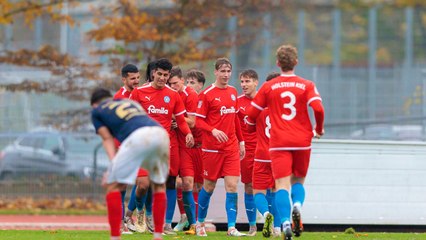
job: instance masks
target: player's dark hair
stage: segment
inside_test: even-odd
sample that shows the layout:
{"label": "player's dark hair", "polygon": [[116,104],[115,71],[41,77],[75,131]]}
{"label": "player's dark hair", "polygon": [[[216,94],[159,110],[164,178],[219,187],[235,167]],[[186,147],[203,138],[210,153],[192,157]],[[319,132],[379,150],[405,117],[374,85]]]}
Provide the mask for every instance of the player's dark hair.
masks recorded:
{"label": "player's dark hair", "polygon": [[193,78],[200,82],[204,85],[206,80],[204,73],[201,71],[196,69],[192,69],[186,72],[185,79]]}
{"label": "player's dark hair", "polygon": [[91,96],[90,103],[92,105],[96,103],[98,103],[103,100],[107,98],[112,98],[112,95],[110,91],[104,88],[100,87],[98,88],[97,88],[93,91]]}
{"label": "player's dark hair", "polygon": [[155,63],[155,66],[153,70],[155,70],[159,69],[171,71],[171,70],[173,66],[172,64],[169,60],[165,58],[160,58],[162,59],[158,59]]}
{"label": "player's dark hair", "polygon": [[152,75],[152,71],[154,70],[156,63],[156,61],[153,61],[149,62],[146,69],[146,73],[145,78],[146,76],[146,82],[152,82],[153,80]]}
{"label": "player's dark hair", "polygon": [[176,76],[179,78],[183,78],[181,77],[183,76],[181,68],[177,66],[175,66],[171,69],[170,74],[170,79]]}
{"label": "player's dark hair", "polygon": [[257,81],[258,79],[258,75],[256,71],[252,69],[245,69],[247,70],[243,70],[239,75],[239,79],[241,79],[241,77],[244,77],[253,79]]}
{"label": "player's dark hair", "polygon": [[218,58],[215,63],[215,69],[218,70],[221,66],[225,65],[229,65],[232,70],[232,65],[229,59],[225,58]]}
{"label": "player's dark hair", "polygon": [[132,64],[128,64],[123,67],[122,66],[121,73],[122,77],[127,77],[128,75],[128,73],[135,73],[139,72],[138,68],[134,65]]}
{"label": "player's dark hair", "polygon": [[276,72],[272,72],[268,74],[265,81],[269,81],[281,75],[279,74],[281,73]]}

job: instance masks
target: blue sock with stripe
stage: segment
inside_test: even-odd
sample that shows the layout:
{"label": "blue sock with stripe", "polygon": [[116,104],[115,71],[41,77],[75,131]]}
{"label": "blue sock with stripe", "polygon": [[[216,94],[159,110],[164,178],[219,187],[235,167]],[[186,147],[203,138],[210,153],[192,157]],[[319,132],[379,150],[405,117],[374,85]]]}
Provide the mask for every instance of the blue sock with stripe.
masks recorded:
{"label": "blue sock with stripe", "polygon": [[281,219],[276,206],[275,201],[275,193],[273,192],[270,193],[271,197],[271,203],[270,201],[271,207],[271,213],[273,214],[274,218],[274,227],[281,227]]}
{"label": "blue sock with stripe", "polygon": [[263,217],[266,211],[272,212],[271,213],[273,212],[269,211],[268,204],[268,202],[266,198],[265,194],[261,193],[256,193],[254,197],[254,200],[257,208],[262,215]]}
{"label": "blue sock with stripe", "polygon": [[291,196],[293,204],[297,203],[297,202],[301,204],[299,205],[303,205],[305,198],[305,190],[303,184],[300,183],[296,183],[292,185],[291,192]]}
{"label": "blue sock with stripe", "polygon": [[233,227],[235,227],[237,214],[238,194],[236,193],[231,193],[227,192],[226,195],[226,203],[225,205],[227,214],[228,224],[228,228]]}
{"label": "blue sock with stripe", "polygon": [[283,223],[286,221],[290,221],[291,204],[290,203],[289,193],[288,191],[284,189],[279,189],[275,194],[275,202],[278,213],[280,216],[280,222]]}
{"label": "blue sock with stripe", "polygon": [[188,223],[191,225],[196,223],[195,214],[195,203],[192,191],[184,191],[182,192],[183,198],[183,203],[186,214],[187,215]]}
{"label": "blue sock with stripe", "polygon": [[166,189],[167,200],[166,217],[166,224],[171,224],[172,222],[173,217],[175,209],[177,197],[177,193],[176,189]]}
{"label": "blue sock with stripe", "polygon": [[244,195],[244,199],[246,210],[247,217],[249,222],[249,225],[252,226],[256,225],[256,206],[254,196],[253,194],[249,194],[245,193]]}
{"label": "blue sock with stripe", "polygon": [[211,196],[212,196],[212,193],[208,193],[203,187],[199,193],[198,202],[198,221],[202,224],[205,220],[207,213]]}

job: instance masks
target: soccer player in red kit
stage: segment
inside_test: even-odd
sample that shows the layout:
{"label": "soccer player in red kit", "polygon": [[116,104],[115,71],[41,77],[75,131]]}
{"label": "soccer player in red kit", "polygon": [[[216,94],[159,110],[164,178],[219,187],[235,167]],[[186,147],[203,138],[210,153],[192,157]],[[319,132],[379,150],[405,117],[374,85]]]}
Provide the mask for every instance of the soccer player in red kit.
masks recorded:
{"label": "soccer player in red kit", "polygon": [[[292,228],[290,225],[290,219],[291,207],[289,190],[291,189],[291,198],[293,205],[293,230],[296,236],[300,235],[303,228],[301,224],[301,208],[303,204],[305,196],[305,191],[303,185],[307,173],[310,157],[312,136],[321,136],[324,132],[323,124],[324,122],[324,111],[320,95],[314,83],[295,75],[294,68],[298,62],[297,57],[297,49],[289,45],[283,45],[278,48],[277,53],[277,64],[281,69],[281,76],[263,84],[252,102],[252,107],[248,110],[249,122],[253,122],[257,117],[261,111],[268,107],[270,111],[270,118],[272,127],[270,133],[270,154],[272,162],[272,169],[277,191],[275,195],[277,209],[279,213],[283,227],[284,239],[288,240],[292,239]],[[308,111],[308,105],[313,109],[316,123],[316,127],[313,130]]]}
{"label": "soccer player in red kit", "polygon": [[[275,207],[274,198],[275,185],[271,167],[271,160],[269,152],[269,142],[271,125],[269,115],[269,109],[265,108],[258,116],[255,124],[245,121],[248,126],[248,131],[256,133],[256,147],[253,166],[252,179],[253,190],[256,207],[265,219],[262,233],[264,237],[270,237],[272,233],[272,221],[274,221],[273,237],[279,237],[281,234],[281,223]],[[266,81],[268,81],[280,75],[279,73],[272,73],[267,76]]]}
{"label": "soccer player in red kit", "polygon": [[[169,78],[172,65],[168,59],[160,59],[155,62],[155,66],[153,70],[153,82],[135,89],[132,93],[130,98],[135,101],[141,104],[146,111],[148,115],[161,124],[168,132],[171,137],[170,142],[170,170],[168,179],[166,183],[167,204],[166,221],[171,221],[176,203],[176,176],[178,175],[179,167],[179,151],[177,142],[177,138],[173,138],[171,127],[173,114],[178,126],[185,136],[185,141],[188,146],[192,147],[194,143],[193,136],[185,120],[184,115],[186,112],[184,105],[178,93],[165,84]],[[167,234],[172,234],[174,233],[170,225],[166,224],[163,232]],[[170,218],[170,209],[174,209]],[[164,226],[155,226],[156,229]]]}
{"label": "soccer player in red kit", "polygon": [[[179,142],[180,161],[180,175],[182,179],[182,196],[184,211],[188,222],[190,226],[190,230],[185,233],[193,235],[195,234],[195,225],[196,221],[195,210],[195,203],[193,195],[194,183],[195,174],[201,171],[198,161],[199,146],[195,146],[191,148],[186,147],[184,136],[181,131],[177,129],[177,133]],[[198,94],[191,88],[184,85],[184,80],[181,69],[178,67],[173,67],[168,83],[170,87],[177,91],[181,97],[187,111],[185,119],[192,130],[195,130],[195,116],[198,100]],[[202,182],[202,178],[197,180],[198,182]],[[174,228],[175,231],[180,229]]]}
{"label": "soccer player in red kit", "polygon": [[226,209],[228,220],[228,236],[245,236],[235,228],[237,212],[237,186],[240,173],[240,159],[244,158],[245,150],[244,143],[237,114],[238,108],[237,90],[233,87],[228,85],[229,80],[231,76],[232,66],[229,60],[225,58],[220,58],[216,60],[214,73],[216,78],[215,82],[200,93],[196,116],[196,127],[203,129],[202,138],[202,147],[203,169],[204,183],[199,195],[199,209],[198,218],[199,224],[196,225],[197,235],[202,236],[206,236],[204,223],[208,208],[210,199],[216,185],[217,179],[224,177],[226,194]]}
{"label": "soccer player in red kit", "polygon": [[238,97],[238,116],[240,120],[241,127],[245,144],[246,153],[244,158],[241,162],[241,180],[245,188],[244,201],[247,215],[250,227],[249,228],[248,236],[255,236],[257,231],[256,222],[256,207],[253,194],[252,179],[253,166],[255,149],[256,149],[256,132],[248,132],[246,111],[251,104],[251,102],[257,92],[258,78],[258,74],[253,69],[248,69],[243,71],[239,74],[240,84],[243,94]]}

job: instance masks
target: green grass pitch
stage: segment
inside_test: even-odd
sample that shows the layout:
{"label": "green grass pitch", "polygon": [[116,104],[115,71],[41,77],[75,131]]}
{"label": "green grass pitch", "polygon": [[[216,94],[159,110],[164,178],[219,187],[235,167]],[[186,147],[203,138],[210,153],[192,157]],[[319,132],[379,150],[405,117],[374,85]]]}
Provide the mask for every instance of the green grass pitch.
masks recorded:
{"label": "green grass pitch", "polygon": [[[49,240],[109,240],[109,232],[105,231],[79,231],[33,230],[0,230],[0,240]],[[426,233],[363,233],[347,234],[340,232],[304,232],[300,238],[295,238],[293,239],[308,240],[324,240],[328,239],[335,240],[348,240],[352,239],[363,240],[361,239],[370,240],[419,240],[426,239]],[[256,237],[242,237],[238,238],[234,237],[227,237],[225,232],[217,232],[213,233],[208,233],[209,236],[204,239],[246,239],[264,239],[259,231]],[[152,239],[152,235],[146,234],[135,234],[131,235],[126,235],[122,236],[122,240],[148,240]],[[164,239],[202,239],[195,236],[188,236],[181,234],[174,236],[164,236]],[[281,239],[279,238],[270,238],[273,239]]]}

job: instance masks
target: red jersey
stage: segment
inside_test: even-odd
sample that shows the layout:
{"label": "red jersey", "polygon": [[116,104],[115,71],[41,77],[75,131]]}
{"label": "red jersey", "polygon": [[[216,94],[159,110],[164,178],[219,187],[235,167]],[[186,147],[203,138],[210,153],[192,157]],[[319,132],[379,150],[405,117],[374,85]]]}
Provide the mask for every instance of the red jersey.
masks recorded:
{"label": "red jersey", "polygon": [[237,91],[233,86],[228,86],[225,88],[218,88],[213,84],[200,93],[196,114],[197,118],[196,124],[199,124],[198,121],[203,121],[208,125],[211,130],[215,128],[224,132],[228,137],[228,141],[224,143],[218,142],[216,138],[212,135],[211,131],[203,131],[202,138],[202,148],[206,151],[213,151],[215,152],[219,150],[232,151],[238,151],[238,140],[236,134],[236,123],[238,123],[237,115],[238,107]]}
{"label": "red jersey", "polygon": [[170,136],[171,131],[171,127],[172,115],[174,114],[178,123],[179,128],[183,127],[183,131],[187,134],[190,133],[189,127],[183,118],[184,123],[178,120],[179,115],[182,119],[186,111],[182,101],[178,93],[169,87],[167,86],[162,89],[155,89],[151,84],[147,84],[137,88],[133,90],[130,99],[131,99],[139,103],[146,111],[148,115],[159,123],[167,130]]}
{"label": "red jersey", "polygon": [[256,133],[254,132],[250,132],[248,131],[247,120],[248,116],[247,115],[247,111],[251,104],[252,99],[248,97],[245,95],[240,95],[238,98],[238,115],[240,122],[242,132],[245,143],[246,150],[250,148],[251,149],[255,149],[257,140],[256,139]]}
{"label": "red jersey", "polygon": [[259,161],[263,162],[268,161],[270,162],[271,160],[269,152],[269,141],[270,137],[271,125],[269,114],[269,109],[265,108],[259,115],[256,120],[256,129],[255,136],[256,134],[257,143],[255,153],[255,161]]}
{"label": "red jersey", "polygon": [[130,97],[131,93],[131,92],[127,90],[123,85],[114,95],[113,99],[121,99],[125,98],[128,99]]}
{"label": "red jersey", "polygon": [[[253,107],[259,110],[263,110],[267,106],[270,110],[270,117],[273,128],[271,129],[270,150],[297,150],[310,149],[313,133],[312,125],[309,116],[308,109],[308,105],[315,101],[321,101],[320,95],[313,82],[304,79],[295,75],[283,75],[263,84],[259,91],[252,102]],[[320,120],[319,127],[322,131],[322,125],[323,119],[316,119]],[[249,113],[250,118],[255,118],[257,114]]]}
{"label": "red jersey", "polygon": [[[198,94],[192,88],[185,86],[183,90],[179,93],[180,96],[186,109],[186,114],[189,115],[195,116],[197,107],[198,98]],[[186,147],[186,142],[185,135],[178,129],[176,129],[179,143],[180,148],[181,147]],[[201,141],[199,134],[197,139],[197,134],[196,128],[192,128],[191,130],[193,134],[195,143],[196,145],[198,139],[198,143],[202,142]]]}

